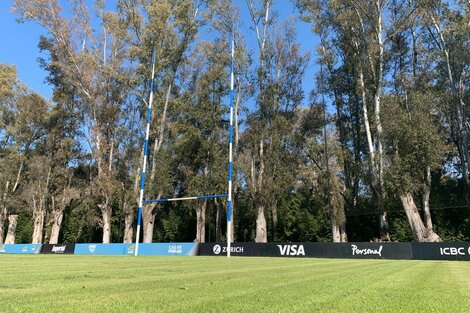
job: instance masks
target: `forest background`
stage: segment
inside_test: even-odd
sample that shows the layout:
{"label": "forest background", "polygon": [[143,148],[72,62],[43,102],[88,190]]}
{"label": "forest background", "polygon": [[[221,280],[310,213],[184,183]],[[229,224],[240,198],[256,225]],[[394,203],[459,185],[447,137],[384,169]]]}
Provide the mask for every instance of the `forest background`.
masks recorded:
{"label": "forest background", "polygon": [[[19,79],[15,65],[0,63],[0,243],[127,242],[134,240],[152,53],[157,52],[155,95],[145,196],[153,199],[201,194],[219,194],[227,191],[230,38],[235,38],[235,111],[234,156],[235,185],[233,238],[237,241],[422,241],[468,241],[470,236],[469,111],[470,1],[388,0],[309,1],[147,0],[90,1],[13,0],[10,14],[25,26],[40,29],[38,65],[44,73],[52,94],[35,92]],[[204,200],[178,203],[146,204],[143,211],[143,242],[174,241],[219,241],[225,239],[226,202],[222,200]]]}

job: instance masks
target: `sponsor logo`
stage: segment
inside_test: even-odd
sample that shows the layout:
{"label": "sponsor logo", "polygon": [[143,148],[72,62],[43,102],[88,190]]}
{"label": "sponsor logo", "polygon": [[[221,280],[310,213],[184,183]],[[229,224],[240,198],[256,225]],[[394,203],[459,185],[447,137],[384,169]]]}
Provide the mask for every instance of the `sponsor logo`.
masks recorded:
{"label": "sponsor logo", "polygon": [[135,247],[136,246],[132,245],[128,247],[127,253],[129,254],[133,254],[134,252]]}
{"label": "sponsor logo", "polygon": [[382,256],[381,252],[382,253],[383,248],[382,244],[378,249],[360,249],[355,245],[351,245],[352,251],[352,255],[377,255]]}
{"label": "sponsor logo", "polygon": [[182,254],[182,245],[169,245],[168,249],[168,253],[171,254]]}
{"label": "sponsor logo", "polygon": [[55,244],[52,248],[51,252],[56,253],[64,253],[65,251],[66,245],[61,245],[57,246]]}
{"label": "sponsor logo", "polygon": [[[213,248],[213,253],[217,255],[221,253],[227,253],[227,247],[225,246],[221,247],[220,245],[216,244]],[[231,246],[230,251],[232,253],[243,253],[244,251],[244,247],[241,247]]]}
{"label": "sponsor logo", "polygon": [[28,250],[28,246],[24,246],[23,245],[22,252],[27,252]]}
{"label": "sponsor logo", "polygon": [[305,252],[304,247],[303,245],[277,245],[282,256],[297,256],[301,255],[305,256]]}
{"label": "sponsor logo", "polygon": [[0,248],[0,253],[5,253],[5,245],[1,245]]}
{"label": "sponsor logo", "polygon": [[455,256],[462,255],[466,255],[466,251],[470,256],[470,247],[469,247],[467,252],[464,247],[443,247],[445,248],[440,248],[440,254],[443,255],[448,255]]}
{"label": "sponsor logo", "polygon": [[91,252],[89,253],[94,253],[96,250],[96,245],[94,244],[90,245],[88,245],[88,250]]}

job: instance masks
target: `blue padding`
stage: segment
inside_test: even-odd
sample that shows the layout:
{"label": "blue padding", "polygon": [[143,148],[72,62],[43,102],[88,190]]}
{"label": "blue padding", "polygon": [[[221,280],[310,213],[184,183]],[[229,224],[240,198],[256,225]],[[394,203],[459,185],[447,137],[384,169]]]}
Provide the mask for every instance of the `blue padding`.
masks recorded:
{"label": "blue padding", "polygon": [[127,249],[131,244],[116,244],[118,243],[110,244],[99,244],[91,243],[89,244],[75,244],[75,250],[74,254],[78,254],[93,255],[93,254],[100,255],[126,255]]}
{"label": "blue padding", "polygon": [[[196,255],[197,251],[197,243],[139,243],[139,255]],[[75,254],[88,255],[134,255],[135,244],[120,244],[116,243],[106,244],[99,244],[92,243],[88,244],[75,244]]]}
{"label": "blue padding", "polygon": [[40,252],[42,244],[4,244],[0,245],[0,254],[37,254]]}

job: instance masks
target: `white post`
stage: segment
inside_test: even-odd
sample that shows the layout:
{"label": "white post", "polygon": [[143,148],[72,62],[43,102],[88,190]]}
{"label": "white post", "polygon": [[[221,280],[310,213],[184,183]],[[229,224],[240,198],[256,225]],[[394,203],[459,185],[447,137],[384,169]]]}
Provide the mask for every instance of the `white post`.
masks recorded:
{"label": "white post", "polygon": [[232,237],[231,239],[232,221],[232,182],[233,160],[232,154],[233,136],[233,113],[234,91],[234,39],[232,33],[231,54],[231,69],[230,104],[230,114],[229,137],[229,164],[228,183],[227,216],[227,257],[230,257],[231,251],[231,245]]}
{"label": "white post", "polygon": [[142,166],[141,181],[139,202],[138,217],[137,226],[136,241],[134,255],[136,256],[138,255],[138,251],[140,236],[141,223],[142,217],[142,212],[144,195],[145,181],[145,175],[146,171],[149,141],[150,125],[152,113],[153,94],[154,84],[155,71],[156,55],[156,50],[154,50],[152,64],[152,70],[150,91],[147,121],[145,142],[143,159]]}

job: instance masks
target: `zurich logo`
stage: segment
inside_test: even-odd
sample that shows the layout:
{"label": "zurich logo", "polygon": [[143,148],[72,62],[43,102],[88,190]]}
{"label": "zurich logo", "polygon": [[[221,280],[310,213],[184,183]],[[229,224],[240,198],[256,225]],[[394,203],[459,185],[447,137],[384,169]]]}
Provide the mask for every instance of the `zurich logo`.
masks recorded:
{"label": "zurich logo", "polygon": [[216,255],[220,254],[221,250],[221,246],[217,244],[213,247],[213,250],[214,254],[218,254]]}

